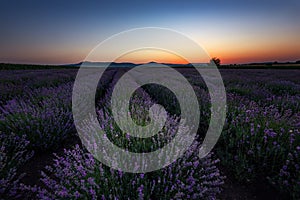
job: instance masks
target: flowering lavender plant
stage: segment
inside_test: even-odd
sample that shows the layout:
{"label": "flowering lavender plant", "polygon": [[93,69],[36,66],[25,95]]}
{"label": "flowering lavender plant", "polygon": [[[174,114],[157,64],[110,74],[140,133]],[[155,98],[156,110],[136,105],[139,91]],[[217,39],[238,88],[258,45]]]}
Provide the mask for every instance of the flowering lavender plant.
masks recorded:
{"label": "flowering lavender plant", "polygon": [[55,69],[49,69],[47,70],[4,70],[0,71],[0,90],[1,96],[0,103],[3,104],[7,101],[12,99],[18,96],[22,96],[26,93],[38,88],[56,87],[62,84],[67,83],[75,79],[77,70],[71,69],[66,70],[62,69],[57,70]]}
{"label": "flowering lavender plant", "polygon": [[289,195],[296,197],[300,187],[299,183],[300,179],[298,170],[296,169],[299,164],[299,155],[296,150],[299,145],[300,139],[300,135],[297,126],[298,113],[290,109],[287,105],[281,106],[277,104],[270,104],[270,102],[258,102],[252,101],[245,97],[233,94],[229,94],[230,100],[229,109],[226,126],[219,142],[218,154],[221,159],[223,164],[231,168],[235,175],[240,181],[253,182],[259,177],[264,177],[263,179],[268,179],[272,185],[274,185],[284,193],[290,192]]}
{"label": "flowering lavender plant", "polygon": [[26,93],[26,95],[22,97],[17,97],[9,101],[4,105],[0,107],[0,124],[1,130],[8,132],[13,132],[19,135],[25,134],[30,142],[30,146],[36,149],[43,150],[48,149],[56,145],[74,131],[74,128],[71,110],[71,99],[72,83],[64,84],[57,87],[44,88],[40,88]]}
{"label": "flowering lavender plant", "polygon": [[288,192],[294,199],[299,199],[300,197],[300,150],[300,146],[295,146],[295,148],[291,150],[286,159],[283,163],[281,167],[274,176],[268,177],[269,181],[276,187],[280,189],[282,191]]}
{"label": "flowering lavender plant", "polygon": [[35,193],[38,199],[108,199],[183,199],[187,198],[194,199],[214,199],[220,191],[220,187],[223,183],[223,179],[215,165],[219,161],[212,159],[211,155],[202,160],[197,159],[195,148],[198,146],[195,144],[180,160],[165,168],[154,172],[143,174],[133,174],[111,169],[94,159],[92,155],[88,153],[77,145],[73,150],[65,150],[63,156],[56,155],[53,166],[47,166],[45,172],[42,172],[42,176],[41,180],[45,186],[42,187],[26,187]]}
{"label": "flowering lavender plant", "polygon": [[20,196],[20,181],[24,176],[26,174],[19,174],[18,169],[27,161],[33,156],[33,151],[27,151],[27,147],[29,143],[26,139],[25,135],[21,136],[12,133],[8,134],[2,133],[0,135],[0,194],[1,198],[7,199],[16,198]]}

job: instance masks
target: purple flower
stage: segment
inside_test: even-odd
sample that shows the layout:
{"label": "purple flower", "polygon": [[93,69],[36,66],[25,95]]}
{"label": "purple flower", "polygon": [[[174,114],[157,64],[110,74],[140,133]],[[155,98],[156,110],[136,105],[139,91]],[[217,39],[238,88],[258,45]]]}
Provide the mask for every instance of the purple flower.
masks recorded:
{"label": "purple flower", "polygon": [[197,168],[199,165],[199,161],[198,160],[193,163],[194,164],[194,168]]}
{"label": "purple flower", "polygon": [[77,190],[74,194],[75,198],[80,198],[81,195],[80,194]]}
{"label": "purple flower", "polygon": [[128,133],[126,133],[126,138],[129,142],[130,138],[130,134]]}
{"label": "purple flower", "polygon": [[140,176],[141,179],[143,179],[145,174],[143,173],[141,173]]}
{"label": "purple flower", "polygon": [[287,166],[285,164],[282,169],[285,171],[287,170]]}
{"label": "purple flower", "polygon": [[277,133],[275,132],[271,129],[265,129],[265,134],[270,137],[272,138],[276,137]]}
{"label": "purple flower", "polygon": [[63,186],[62,190],[59,191],[58,194],[60,197],[67,197],[68,196],[68,192],[66,188],[64,187]]}
{"label": "purple flower", "polygon": [[139,200],[140,199],[144,199],[144,193],[143,195],[144,185],[141,185],[138,189]]}
{"label": "purple flower", "polygon": [[96,197],[96,193],[94,189],[90,188],[89,191],[90,195],[95,198]]}
{"label": "purple flower", "polygon": [[90,177],[88,179],[88,183],[91,185],[95,185],[94,178]]}

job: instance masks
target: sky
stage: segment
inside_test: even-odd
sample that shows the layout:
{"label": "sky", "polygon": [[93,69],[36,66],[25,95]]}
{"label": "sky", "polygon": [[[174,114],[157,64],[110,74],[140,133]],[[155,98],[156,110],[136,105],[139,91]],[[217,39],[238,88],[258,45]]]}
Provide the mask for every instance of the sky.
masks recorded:
{"label": "sky", "polygon": [[[195,41],[205,49],[211,57],[219,57],[223,64],[276,61],[280,62],[300,60],[300,11],[300,0],[272,1],[261,0],[243,1],[238,0],[220,1],[215,0],[205,1],[198,0],[184,1],[173,0],[169,1],[158,0],[144,1],[119,1],[115,0],[99,1],[27,1],[1,0],[0,5],[0,63],[62,64],[71,63],[77,63],[84,60],[91,50],[101,42],[113,35],[133,28],[150,27],[159,27],[172,29],[181,32]],[[172,61],[172,56],[168,56],[164,53],[146,53],[138,53],[133,56],[126,56],[118,60],[138,63],[152,60],[159,62],[180,62],[175,57]],[[98,61],[108,61],[105,57]]]}

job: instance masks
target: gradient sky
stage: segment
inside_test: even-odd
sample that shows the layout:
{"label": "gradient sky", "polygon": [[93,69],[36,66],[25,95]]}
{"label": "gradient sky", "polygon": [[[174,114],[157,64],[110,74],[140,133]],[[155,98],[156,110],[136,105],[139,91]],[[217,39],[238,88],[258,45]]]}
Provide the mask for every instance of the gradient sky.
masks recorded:
{"label": "gradient sky", "polygon": [[[239,63],[273,61],[291,61],[300,60],[300,0],[279,1],[275,0],[229,1],[179,1],[175,0],[169,1],[154,0],[148,1],[121,1],[111,0],[94,2],[86,1],[13,1],[1,0],[0,23],[1,27],[0,36],[0,62],[52,64],[75,63],[84,60],[88,53],[99,43],[112,35],[129,29],[143,27],[162,27],[176,30],[187,35],[205,48],[210,56],[220,57],[223,63]],[[152,58],[142,58],[137,56],[125,61],[140,62]],[[164,54],[155,54],[155,61],[164,61]],[[107,61],[104,57],[102,61]]]}

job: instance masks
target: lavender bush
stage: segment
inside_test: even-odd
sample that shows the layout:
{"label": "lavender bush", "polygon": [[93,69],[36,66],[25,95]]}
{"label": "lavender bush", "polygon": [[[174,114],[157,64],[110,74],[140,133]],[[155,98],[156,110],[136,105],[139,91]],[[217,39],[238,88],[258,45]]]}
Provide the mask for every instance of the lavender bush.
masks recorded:
{"label": "lavender bush", "polygon": [[34,90],[38,88],[56,87],[62,84],[67,83],[75,79],[77,70],[70,69],[66,70],[61,69],[59,70],[50,69],[48,70],[4,70],[0,71],[0,90],[1,96],[0,103],[5,105],[5,102],[14,98],[18,96],[21,96],[28,91]]}
{"label": "lavender bush", "polygon": [[29,143],[26,139],[25,135],[21,136],[12,133],[8,134],[0,133],[0,199],[9,199],[16,198],[20,197],[20,181],[24,176],[26,174],[19,174],[18,169],[27,161],[33,156],[33,152],[26,149]]}
{"label": "lavender bush", "polygon": [[28,92],[22,97],[11,99],[4,105],[0,107],[0,124],[1,130],[8,132],[13,132],[19,135],[25,134],[30,142],[30,146],[35,149],[44,150],[51,148],[57,145],[71,133],[74,132],[74,128],[71,110],[71,98],[72,84],[68,83],[57,87],[41,88]]}
{"label": "lavender bush", "polygon": [[[223,165],[232,171],[236,178],[242,182],[255,182],[257,179],[262,180],[267,180],[282,193],[295,199],[299,199],[300,182],[299,171],[299,155],[298,151],[300,143],[300,134],[299,136],[300,120],[300,85],[298,80],[288,71],[277,73],[264,70],[241,70],[236,72],[228,70],[223,73],[226,87],[228,103],[228,110],[226,124],[216,149],[217,153],[220,158]],[[189,79],[195,85],[196,95],[203,97],[205,85],[196,75],[189,75]],[[206,100],[200,104],[208,105]],[[208,118],[208,114],[203,117]]]}
{"label": "lavender bush", "polygon": [[[262,177],[271,181],[271,183],[285,193],[289,192],[294,197],[298,196],[300,177],[297,168],[299,164],[299,154],[296,149],[299,149],[300,139],[300,134],[295,123],[298,118],[298,114],[290,110],[286,110],[277,105],[259,104],[246,98],[234,95],[228,97],[232,97],[229,109],[226,126],[222,134],[219,144],[218,154],[225,165],[230,167],[238,179],[242,181],[251,182],[258,178]],[[291,166],[289,168],[286,163]]]}
{"label": "lavender bush", "polygon": [[[0,129],[9,132],[13,132],[20,135],[22,134],[26,134],[29,141],[31,141],[30,146],[38,150],[47,150],[56,147],[65,139],[73,133],[75,133],[71,108],[73,82],[66,82],[75,77],[74,70],[69,71],[65,74],[60,71],[52,71],[38,70],[33,73],[30,70],[23,74],[14,73],[14,78],[10,78],[13,80],[23,89],[21,94],[15,94],[14,98],[8,100],[0,106]],[[109,83],[116,72],[113,70],[109,70],[99,83],[98,94],[100,94]],[[16,77],[23,77],[20,81]],[[34,74],[38,78],[33,79]],[[23,79],[29,80],[26,83]],[[6,71],[10,76],[12,74]],[[5,74],[3,71],[1,75]]]}
{"label": "lavender bush", "polygon": [[183,157],[171,165],[161,170],[145,174],[138,174],[124,173],[121,171],[113,170],[103,165],[99,162],[95,160],[91,154],[87,153],[77,145],[74,149],[65,151],[63,156],[56,156],[53,166],[46,166],[46,172],[42,172],[42,176],[41,180],[45,187],[26,187],[35,193],[38,199],[132,199],[200,199],[214,199],[220,191],[220,187],[223,183],[223,179],[215,165],[219,161],[212,159],[211,155],[204,159],[200,160],[196,156],[195,151],[196,145]]}
{"label": "lavender bush", "polygon": [[[274,176],[268,177],[268,180],[276,187],[282,191],[287,192],[290,194],[293,199],[299,199],[300,197],[300,150],[300,146],[295,146],[294,149],[292,147],[291,149],[287,156],[285,161],[280,167],[280,169]],[[299,132],[295,134],[300,134]],[[297,145],[298,143],[299,145],[299,139],[298,141]]]}

